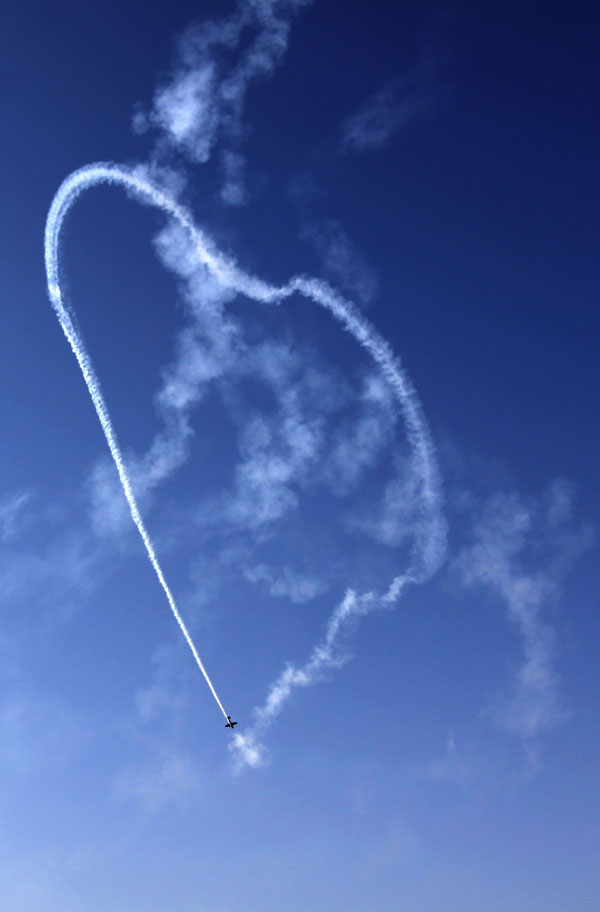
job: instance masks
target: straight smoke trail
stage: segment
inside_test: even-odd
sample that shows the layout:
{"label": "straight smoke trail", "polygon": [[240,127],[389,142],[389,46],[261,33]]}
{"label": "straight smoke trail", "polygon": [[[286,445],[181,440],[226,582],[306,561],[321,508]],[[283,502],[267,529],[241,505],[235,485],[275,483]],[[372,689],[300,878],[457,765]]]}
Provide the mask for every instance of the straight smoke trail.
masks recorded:
{"label": "straight smoke trail", "polygon": [[259,302],[278,304],[296,292],[324,307],[369,354],[390,386],[404,421],[412,455],[412,464],[419,507],[419,520],[407,571],[393,579],[386,592],[379,596],[373,593],[358,595],[349,591],[330,617],[324,638],[302,670],[288,667],[270,689],[265,705],[256,711],[256,725],[246,736],[238,735],[233,744],[247,763],[258,762],[255,735],[267,727],[280,710],[292,687],[310,684],[322,667],[336,663],[334,648],[336,640],[353,619],[372,610],[377,605],[393,605],[407,584],[423,582],[431,576],[442,562],[445,549],[445,524],[441,514],[441,486],[430,433],[417,396],[410,380],[388,344],[353,305],[323,281],[301,275],[280,286],[274,286],[242,271],[235,262],[218,251],[207,236],[196,226],[189,212],[168,194],[137,173],[110,162],[87,165],[68,176],[60,187],[50,207],[45,231],[45,255],[49,298],[81,369],[109,446],[133,519],[172,611],[221,711],[226,714],[170,593],[138,509],[107,408],[89,356],[75,325],[73,313],[62,298],[59,273],[59,241],[64,219],[81,192],[95,185],[108,184],[120,185],[142,202],[154,206],[176,221],[191,237],[198,260],[222,285]]}
{"label": "straight smoke trail", "polygon": [[[73,180],[80,172],[76,172],[62,184],[51,205],[46,223],[45,238],[45,260],[49,297],[67,339],[79,365],[102,428],[128,504],[133,521],[141,537],[150,561],[166,597],[171,610],[193,655],[194,659],[223,715],[227,719],[227,714],[178,609],[155,553],[153,545],[142,518],[137,504],[110,416],[95,370],[84,343],[77,329],[69,306],[63,302],[59,278],[59,250],[60,234],[64,219],[74,201],[85,185]],[[103,182],[107,179],[100,168],[100,175],[96,174],[92,183]]]}

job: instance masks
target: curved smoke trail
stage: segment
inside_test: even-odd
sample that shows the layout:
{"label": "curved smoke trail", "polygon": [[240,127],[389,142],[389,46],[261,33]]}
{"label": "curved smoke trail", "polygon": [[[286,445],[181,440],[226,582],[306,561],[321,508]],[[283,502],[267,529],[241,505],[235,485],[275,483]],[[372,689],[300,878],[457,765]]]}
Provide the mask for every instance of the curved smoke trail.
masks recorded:
{"label": "curved smoke trail", "polygon": [[[207,236],[196,226],[189,212],[165,192],[146,179],[122,166],[109,163],[96,163],[84,167],[65,178],[52,202],[46,223],[45,254],[49,298],[81,369],[118,472],[131,514],[172,611],[221,711],[226,714],[178,610],[164,577],[139,511],[107,408],[91,360],[76,328],[72,311],[62,298],[59,276],[59,245],[61,229],[66,215],[81,192],[97,184],[117,184],[129,191],[142,202],[157,207],[182,226],[192,239],[198,259],[222,285],[257,301],[278,304],[297,292],[327,309],[370,355],[390,385],[403,417],[410,446],[419,508],[419,521],[409,566],[404,573],[394,578],[384,594],[377,596],[373,593],[358,595],[350,591],[330,617],[324,637],[302,670],[289,666],[270,689],[265,705],[256,712],[255,732],[264,730],[278,712],[293,687],[309,684],[321,667],[335,663],[334,648],[336,639],[351,619],[370,611],[375,604],[394,604],[406,584],[422,582],[431,576],[442,561],[445,545],[445,525],[440,513],[441,498],[439,477],[429,430],[414,388],[389,345],[354,306],[321,280],[298,275],[282,286],[273,286],[239,269],[235,262],[218,251]],[[237,735],[234,745],[250,764],[257,757],[254,733]]]}

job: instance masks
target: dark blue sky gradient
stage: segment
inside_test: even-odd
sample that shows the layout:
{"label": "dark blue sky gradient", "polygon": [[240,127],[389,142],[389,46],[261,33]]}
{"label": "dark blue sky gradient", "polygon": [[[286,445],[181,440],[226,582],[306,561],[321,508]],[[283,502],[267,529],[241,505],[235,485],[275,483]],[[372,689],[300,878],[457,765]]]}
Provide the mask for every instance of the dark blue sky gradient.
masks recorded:
{"label": "dark blue sky gradient", "polygon": [[[600,885],[594,853],[598,840],[598,548],[592,533],[600,507],[598,400],[600,161],[598,13],[590,4],[420,3],[315,0],[295,17],[282,66],[248,88],[239,151],[246,157],[249,205],[229,208],[219,199],[221,143],[203,166],[172,153],[168,163],[187,178],[182,198],[217,245],[266,282],[282,283],[297,272],[336,278],[306,235],[316,226],[338,225],[379,290],[359,307],[403,360],[430,423],[443,479],[449,535],[448,559],[434,580],[409,591],[396,610],[365,618],[349,642],[352,661],[313,687],[298,689],[266,737],[272,764],[234,776],[221,719],[177,631],[132,525],[94,506],[96,468],[108,462],[104,441],[81,377],[47,301],[42,246],[47,208],[65,175],[90,161],[147,162],[158,134],[134,134],[130,120],[172,73],[177,37],[190,23],[232,11],[230,2],[130,2],[105,6],[6,0],[0,12],[0,105],[3,112],[0,193],[3,330],[0,341],[3,438],[0,484],[0,905],[14,912],[168,912],[392,911],[595,912]],[[405,443],[402,429],[348,498],[310,478],[298,486],[299,506],[260,532],[223,528],[248,414],[273,409],[273,391],[257,378],[226,378],[212,385],[190,419],[194,432],[188,460],[141,504],[161,561],[220,695],[243,729],[286,661],[302,665],[348,584],[384,589],[406,559],[407,543],[391,547],[357,531],[367,501],[379,499]],[[101,187],[82,196],[67,219],[62,252],[62,273],[128,459],[142,458],[161,425],[154,398],[189,317],[178,280],[158,259],[153,241],[165,220],[115,188]],[[523,639],[498,587],[466,584],[486,522],[497,529],[505,504],[533,519],[511,562],[512,575],[544,590],[537,635],[553,638],[551,674],[561,712],[529,738],[515,734],[497,712],[523,662]],[[277,341],[298,357],[297,371],[322,371],[341,404],[315,477],[354,411],[369,360],[326,316],[298,297],[275,312],[240,297],[225,306],[249,339]],[[341,143],[342,126],[391,80],[417,70],[434,99],[374,150],[354,152]],[[301,572],[327,580],[311,601],[290,603],[243,575],[251,564],[289,566],[293,555]],[[550,506],[555,479],[567,479],[571,517],[554,523]],[[23,493],[29,496],[9,529],[7,506]]]}

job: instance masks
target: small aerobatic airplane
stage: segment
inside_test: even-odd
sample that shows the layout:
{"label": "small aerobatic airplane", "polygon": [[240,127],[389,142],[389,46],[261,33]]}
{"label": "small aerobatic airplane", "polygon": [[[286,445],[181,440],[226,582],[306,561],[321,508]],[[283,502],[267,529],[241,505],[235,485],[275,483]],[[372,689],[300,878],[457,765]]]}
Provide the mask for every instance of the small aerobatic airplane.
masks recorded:
{"label": "small aerobatic airplane", "polygon": [[225,727],[233,729],[238,723],[235,721],[232,722],[231,718],[228,714],[227,718],[229,723],[226,723]]}

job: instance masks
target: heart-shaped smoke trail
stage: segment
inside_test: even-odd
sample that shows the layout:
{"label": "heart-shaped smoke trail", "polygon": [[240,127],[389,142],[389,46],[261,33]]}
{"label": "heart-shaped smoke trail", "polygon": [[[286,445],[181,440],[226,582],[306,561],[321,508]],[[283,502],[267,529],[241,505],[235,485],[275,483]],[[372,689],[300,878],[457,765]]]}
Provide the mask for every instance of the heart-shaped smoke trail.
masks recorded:
{"label": "heart-shaped smoke trail", "polygon": [[91,186],[102,184],[119,184],[142,202],[158,208],[180,225],[190,236],[198,259],[222,285],[256,301],[278,304],[296,292],[327,309],[369,354],[390,386],[403,418],[412,452],[412,467],[419,516],[408,569],[393,579],[384,594],[348,592],[331,616],[322,642],[316,646],[306,665],[300,669],[288,666],[270,689],[264,706],[255,711],[255,726],[245,736],[237,735],[233,746],[243,761],[255,765],[261,756],[257,739],[278,713],[292,688],[310,683],[324,666],[333,664],[335,640],[352,619],[369,612],[378,605],[392,605],[398,598],[405,585],[426,581],[441,564],[445,549],[445,524],[442,516],[440,481],[430,434],[420,403],[412,384],[388,344],[353,305],[324,282],[311,277],[297,276],[282,286],[273,286],[239,269],[235,262],[218,251],[207,236],[196,226],[189,212],[166,192],[135,172],[112,163],[95,163],[75,171],[64,180],[51,204],[45,229],[45,260],[50,301],[81,369],[119,475],[132,517],[172,612],[223,715],[227,715],[171,594],[140,513],[108,410],[91,360],[76,326],[75,317],[61,291],[59,269],[60,236],[65,217],[80,193]]}

